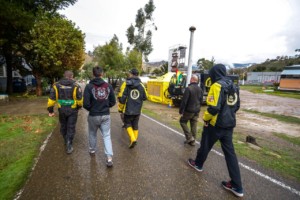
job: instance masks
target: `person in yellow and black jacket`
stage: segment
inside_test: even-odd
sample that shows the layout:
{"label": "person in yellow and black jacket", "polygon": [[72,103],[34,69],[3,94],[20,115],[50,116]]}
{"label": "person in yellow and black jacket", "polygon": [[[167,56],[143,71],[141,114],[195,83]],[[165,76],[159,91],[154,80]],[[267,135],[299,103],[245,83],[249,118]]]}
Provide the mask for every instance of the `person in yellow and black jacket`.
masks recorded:
{"label": "person in yellow and black jacket", "polygon": [[73,79],[73,71],[65,71],[64,76],[62,79],[55,83],[53,85],[50,91],[50,95],[48,99],[48,109],[50,117],[54,116],[54,106],[57,102],[59,114],[60,127],[60,131],[64,139],[66,146],[66,151],[69,155],[73,150],[72,143],[74,138],[76,122],[77,122],[78,110],[82,107],[83,103],[82,92],[81,88]]}
{"label": "person in yellow and black jacket", "polygon": [[203,115],[204,124],[201,141],[201,145],[197,152],[196,160],[190,159],[188,160],[188,164],[196,170],[202,172],[204,163],[210,151],[215,143],[219,140],[224,154],[230,178],[230,181],[222,181],[221,184],[224,188],[230,191],[235,195],[239,197],[243,197],[243,189],[241,179],[240,171],[232,140],[233,130],[236,125],[236,113],[240,107],[239,89],[238,86],[234,85],[231,79],[226,77],[226,67],[222,64],[217,64],[210,69],[209,73],[212,83],[207,98],[207,109]]}
{"label": "person in yellow and black jacket", "polygon": [[[121,98],[125,88],[126,88],[126,80],[121,84],[120,89],[117,97],[118,101],[118,112],[120,113],[120,117],[123,123],[123,124],[122,128],[126,128],[126,126],[124,120],[124,111],[125,105],[120,103],[120,98]],[[129,73],[128,76],[130,76]]]}
{"label": "person in yellow and black jacket", "polygon": [[122,92],[121,90],[121,96],[119,99],[119,111],[125,112],[124,113],[124,121],[128,135],[129,135],[130,141],[129,148],[133,148],[137,143],[138,135],[138,124],[140,116],[143,103],[143,101],[147,100],[147,92],[139,77],[138,78],[139,73],[137,69],[133,69],[131,70],[130,71],[130,75],[128,79],[126,81],[126,86]]}

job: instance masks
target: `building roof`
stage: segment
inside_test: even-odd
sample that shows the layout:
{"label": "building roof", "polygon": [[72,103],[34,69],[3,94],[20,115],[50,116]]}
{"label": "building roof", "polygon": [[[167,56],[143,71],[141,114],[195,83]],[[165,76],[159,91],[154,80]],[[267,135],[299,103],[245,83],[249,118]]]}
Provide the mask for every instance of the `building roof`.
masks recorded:
{"label": "building roof", "polygon": [[285,67],[281,74],[282,75],[300,75],[300,65],[291,65],[293,66],[289,66]]}

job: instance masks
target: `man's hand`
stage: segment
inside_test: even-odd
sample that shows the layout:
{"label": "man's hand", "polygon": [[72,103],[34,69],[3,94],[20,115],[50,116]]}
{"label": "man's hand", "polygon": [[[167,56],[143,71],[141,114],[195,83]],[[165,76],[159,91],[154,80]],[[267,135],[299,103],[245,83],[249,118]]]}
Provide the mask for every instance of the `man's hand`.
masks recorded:
{"label": "man's hand", "polygon": [[55,115],[54,111],[53,113],[49,113],[48,116],[51,117],[55,116]]}

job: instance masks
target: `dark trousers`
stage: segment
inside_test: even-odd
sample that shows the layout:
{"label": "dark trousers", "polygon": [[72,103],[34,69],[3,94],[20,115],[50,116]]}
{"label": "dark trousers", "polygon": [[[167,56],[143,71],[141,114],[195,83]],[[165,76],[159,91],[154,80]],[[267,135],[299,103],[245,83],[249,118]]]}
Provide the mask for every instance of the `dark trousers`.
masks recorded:
{"label": "dark trousers", "polygon": [[204,127],[203,130],[201,142],[201,145],[197,152],[196,160],[195,161],[197,166],[198,166],[202,167],[210,151],[215,143],[219,140],[224,154],[228,170],[232,185],[237,188],[241,189],[242,188],[242,184],[241,180],[240,171],[237,158],[235,152],[232,140],[233,128],[231,129],[226,129],[215,127],[214,127],[210,125],[208,127]]}
{"label": "dark trousers", "polygon": [[60,108],[59,111],[60,130],[61,133],[65,141],[65,142],[70,141],[72,145],[72,143],[75,133],[76,123],[77,121],[78,111],[77,109],[65,108]]}
{"label": "dark trousers", "polygon": [[131,127],[132,127],[133,130],[138,130],[138,124],[140,116],[141,115],[128,115],[124,114],[124,121],[126,128]]}
{"label": "dark trousers", "polygon": [[[188,140],[192,137],[194,137],[195,139],[197,132],[197,126],[199,115],[199,113],[192,113],[184,112],[183,116],[180,119],[180,124],[182,128],[186,138]],[[187,126],[189,120],[190,121],[190,125],[191,129],[189,129],[188,124]]]}

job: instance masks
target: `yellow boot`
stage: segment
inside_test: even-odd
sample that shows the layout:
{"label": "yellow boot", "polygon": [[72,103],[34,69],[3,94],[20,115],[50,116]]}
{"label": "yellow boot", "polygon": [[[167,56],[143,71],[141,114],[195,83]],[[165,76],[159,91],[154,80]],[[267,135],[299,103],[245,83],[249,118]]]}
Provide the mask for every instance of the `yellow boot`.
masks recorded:
{"label": "yellow boot", "polygon": [[132,127],[128,127],[127,129],[127,133],[128,133],[130,139],[130,143],[129,148],[133,148],[136,144],[136,140]]}
{"label": "yellow boot", "polygon": [[137,142],[138,136],[138,130],[133,130],[134,135]]}

